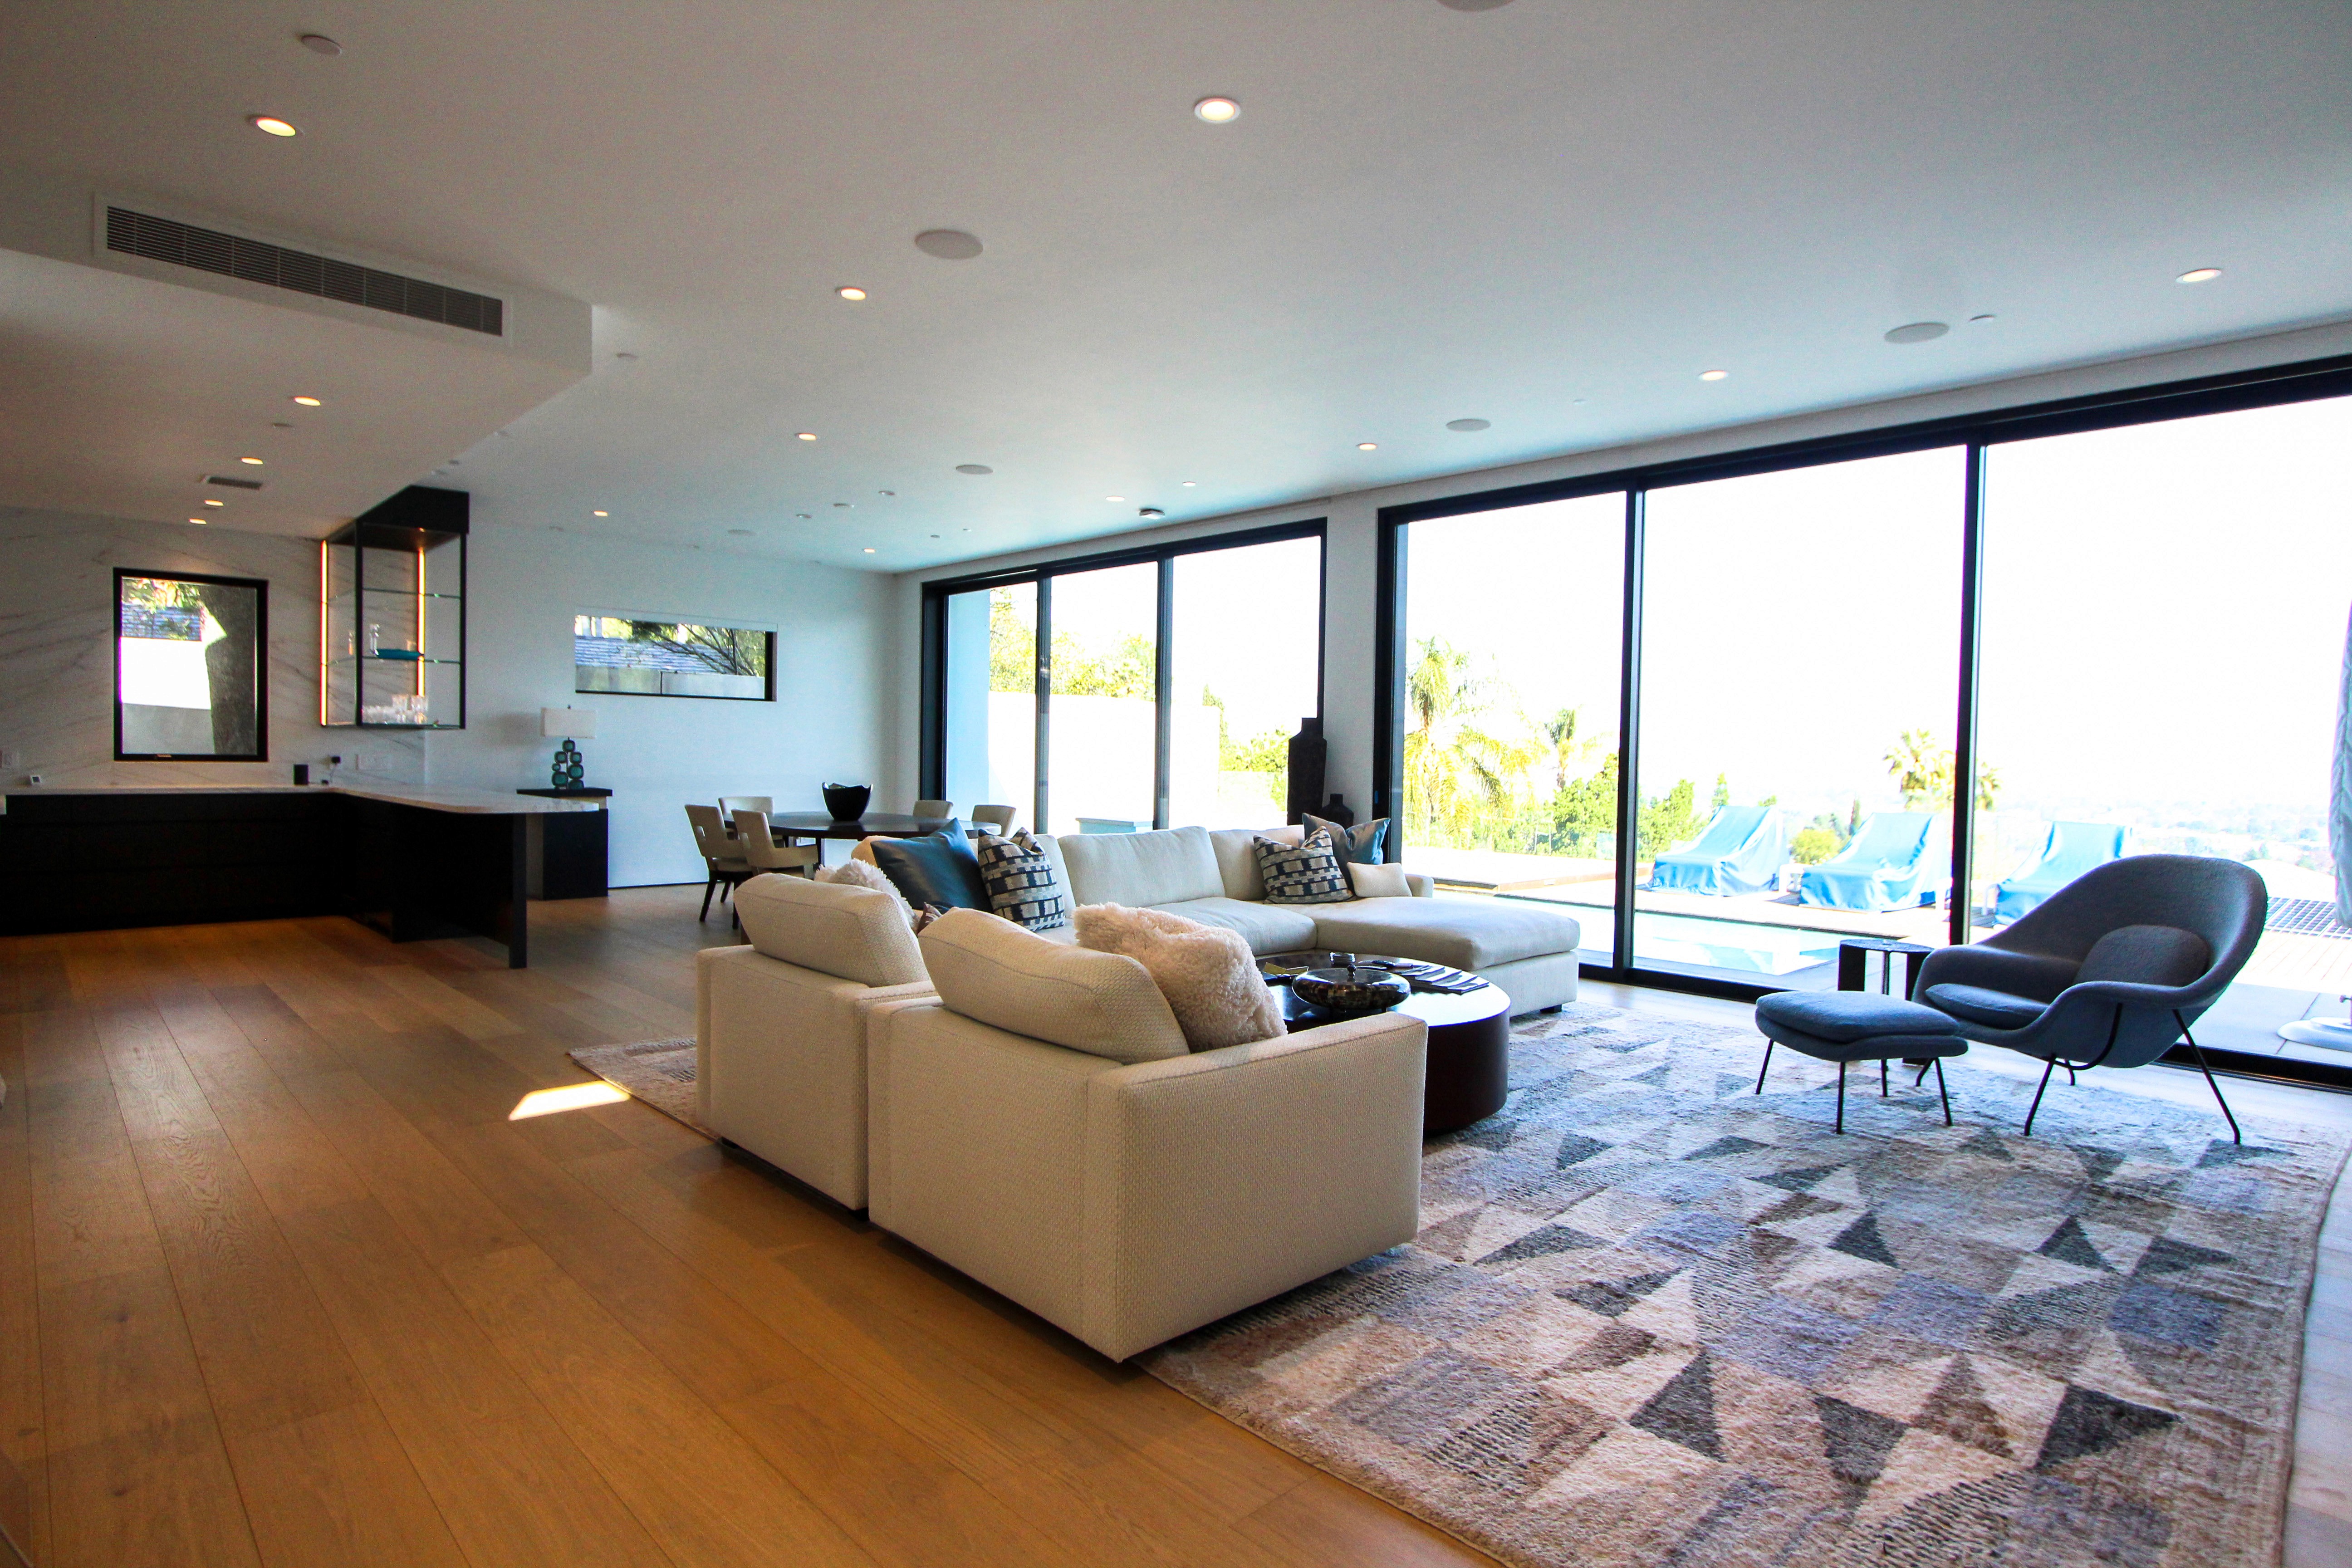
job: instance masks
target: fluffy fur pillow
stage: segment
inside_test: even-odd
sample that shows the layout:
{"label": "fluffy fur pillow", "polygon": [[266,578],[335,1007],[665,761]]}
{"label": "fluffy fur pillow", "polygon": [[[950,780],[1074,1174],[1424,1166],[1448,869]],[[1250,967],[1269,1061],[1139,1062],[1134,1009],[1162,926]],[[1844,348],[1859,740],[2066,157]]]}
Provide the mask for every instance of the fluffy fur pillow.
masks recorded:
{"label": "fluffy fur pillow", "polygon": [[919,932],[925,923],[919,913],[904,898],[887,875],[874,861],[852,858],[839,865],[822,868],[815,873],[815,880],[825,883],[865,887],[889,893],[898,899],[908,918],[910,929]]}
{"label": "fluffy fur pillow", "polygon": [[1238,933],[1150,909],[1108,904],[1079,907],[1075,915],[1078,943],[1089,949],[1132,957],[1143,965],[1170,1005],[1191,1049],[1197,1052],[1280,1037],[1286,1033],[1278,1002],[1256,968],[1249,945]]}

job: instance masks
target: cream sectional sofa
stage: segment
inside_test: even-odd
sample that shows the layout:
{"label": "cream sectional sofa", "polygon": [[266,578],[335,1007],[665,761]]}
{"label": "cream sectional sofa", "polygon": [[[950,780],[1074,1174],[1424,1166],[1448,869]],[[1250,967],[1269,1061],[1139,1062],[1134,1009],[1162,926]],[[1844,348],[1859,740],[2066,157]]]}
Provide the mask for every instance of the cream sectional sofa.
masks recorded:
{"label": "cream sectional sofa", "polygon": [[1318,905],[1267,904],[1252,843],[1263,829],[1212,830],[1191,826],[1159,831],[1041,838],[1073,905],[1108,903],[1155,908],[1241,933],[1257,953],[1316,948],[1414,959],[1468,971],[1498,986],[1510,997],[1514,1015],[1551,1008],[1576,997],[1580,926],[1574,918],[1555,908],[1523,901],[1440,896],[1426,876],[1408,875],[1412,896],[1367,898]]}

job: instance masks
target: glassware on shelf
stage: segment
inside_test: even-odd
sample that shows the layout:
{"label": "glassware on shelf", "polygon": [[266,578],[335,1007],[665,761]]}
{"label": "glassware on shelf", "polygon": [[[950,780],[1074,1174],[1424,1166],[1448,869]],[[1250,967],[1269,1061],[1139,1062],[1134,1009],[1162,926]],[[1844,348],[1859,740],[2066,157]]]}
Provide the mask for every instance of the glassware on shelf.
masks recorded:
{"label": "glassware on shelf", "polygon": [[457,729],[465,726],[465,596],[469,498],[461,491],[411,486],[330,537],[321,544],[321,724]]}

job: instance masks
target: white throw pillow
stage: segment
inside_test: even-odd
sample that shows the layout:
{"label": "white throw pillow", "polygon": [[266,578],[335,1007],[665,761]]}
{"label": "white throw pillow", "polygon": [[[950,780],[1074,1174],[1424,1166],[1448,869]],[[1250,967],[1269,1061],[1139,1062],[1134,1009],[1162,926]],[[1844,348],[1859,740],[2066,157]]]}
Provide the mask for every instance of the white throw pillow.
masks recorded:
{"label": "white throw pillow", "polygon": [[1086,948],[1129,956],[1142,964],[1170,1005],[1192,1051],[1198,1052],[1281,1037],[1286,1031],[1278,1001],[1258,970],[1247,942],[1235,931],[1209,926],[1158,910],[1108,904],[1080,907],[1076,918],[1078,942]]}
{"label": "white throw pillow", "polygon": [[911,929],[920,930],[919,912],[907,901],[888,878],[874,861],[852,858],[839,865],[823,868],[817,871],[814,879],[820,883],[862,887],[887,893],[897,899],[906,913]]}
{"label": "white throw pillow", "polygon": [[1399,863],[1367,864],[1350,862],[1346,867],[1354,892],[1359,899],[1412,896],[1405,868]]}

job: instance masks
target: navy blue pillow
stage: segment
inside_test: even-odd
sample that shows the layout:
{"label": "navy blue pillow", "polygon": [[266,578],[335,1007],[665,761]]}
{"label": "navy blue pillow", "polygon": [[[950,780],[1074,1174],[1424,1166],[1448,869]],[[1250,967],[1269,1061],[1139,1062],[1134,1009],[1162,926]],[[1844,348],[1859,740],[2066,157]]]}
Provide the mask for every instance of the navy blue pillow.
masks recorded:
{"label": "navy blue pillow", "polygon": [[919,910],[927,904],[944,909],[968,908],[989,911],[992,907],[977,856],[961,820],[951,819],[936,833],[914,839],[877,839],[872,846],[875,861],[910,904]]}

